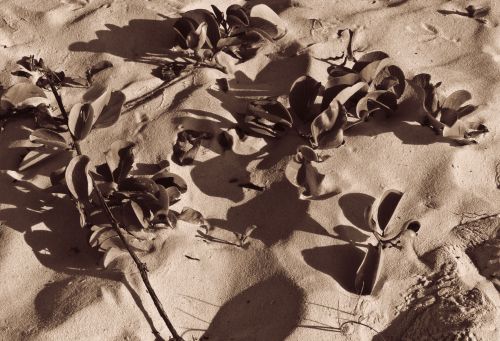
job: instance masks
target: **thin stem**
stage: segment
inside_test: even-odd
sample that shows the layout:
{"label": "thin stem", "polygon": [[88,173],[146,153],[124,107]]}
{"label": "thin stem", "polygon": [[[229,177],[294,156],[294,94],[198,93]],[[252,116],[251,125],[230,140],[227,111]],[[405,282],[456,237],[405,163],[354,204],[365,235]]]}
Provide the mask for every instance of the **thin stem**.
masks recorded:
{"label": "thin stem", "polygon": [[[160,301],[149,280],[147,267],[146,263],[143,263],[129,245],[122,231],[119,223],[113,214],[102,193],[96,183],[96,181],[92,173],[89,174],[94,188],[96,192],[101,205],[109,221],[136,265],[139,271],[144,284],[146,286],[148,294],[150,295],[158,312],[166,324],[174,340],[179,341],[183,340],[179,335],[168,317]],[[51,90],[55,97],[62,114],[67,123],[68,120],[68,115],[65,109],[60,95],[49,77],[47,77]],[[82,155],[81,149],[79,143],[70,132],[71,137],[75,151],[78,155]]]}

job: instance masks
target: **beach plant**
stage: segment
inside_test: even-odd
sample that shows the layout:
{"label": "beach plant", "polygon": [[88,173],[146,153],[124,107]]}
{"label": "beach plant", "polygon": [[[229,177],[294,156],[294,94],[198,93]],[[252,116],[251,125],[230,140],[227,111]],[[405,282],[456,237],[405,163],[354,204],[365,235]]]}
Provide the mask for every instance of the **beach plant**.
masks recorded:
{"label": "beach plant", "polygon": [[454,140],[460,144],[464,145],[478,143],[474,138],[489,131],[483,123],[475,121],[465,121],[463,118],[476,110],[478,107],[470,104],[463,105],[472,99],[472,95],[467,90],[458,90],[446,96],[439,91],[441,83],[431,84],[431,76],[428,74],[418,74],[412,80],[413,84],[420,88],[423,92],[423,107],[425,114],[422,120],[422,124],[429,126],[439,135]]}
{"label": "beach plant", "polygon": [[160,70],[161,76],[165,81],[170,81],[180,76],[185,72],[201,67],[215,68],[226,73],[231,73],[234,62],[230,59],[234,58],[240,62],[253,58],[261,47],[269,42],[274,42],[282,38],[286,33],[285,25],[278,15],[269,7],[264,4],[259,4],[250,8],[236,4],[228,6],[225,13],[214,5],[211,6],[212,12],[206,9],[195,9],[182,13],[181,17],[174,23],[173,27],[176,33],[176,43],[186,54],[163,65]]}
{"label": "beach plant", "polygon": [[[202,226],[209,225],[201,213],[191,208],[185,207],[180,213],[170,208],[187,190],[186,182],[179,176],[170,172],[168,162],[163,162],[158,165],[158,172],[151,177],[130,175],[134,165],[134,142],[119,140],[112,143],[105,155],[106,163],[93,168],[91,159],[82,151],[80,144],[88,137],[92,130],[112,126],[119,119],[122,106],[125,100],[123,93],[110,91],[107,87],[95,84],[86,91],[80,100],[67,112],[54,81],[58,76],[40,60],[36,60],[37,70],[42,72],[57,103],[59,110],[51,110],[47,96],[42,88],[31,83],[18,83],[9,88],[1,98],[1,107],[3,112],[14,112],[28,108],[33,111],[42,111],[51,118],[53,127],[36,127],[29,136],[30,149],[22,159],[17,172],[9,172],[16,178],[23,179],[23,172],[34,171],[43,167],[45,172],[50,165],[47,161],[65,153],[67,164],[52,171],[50,177],[53,187],[62,188],[62,192],[70,196],[80,214],[80,225],[90,230],[89,244],[104,252],[103,262],[105,267],[115,265],[124,256],[130,256],[139,270],[142,280],[157,309],[175,340],[182,340],[169,319],[149,280],[147,265],[139,259],[139,255],[153,252],[156,230],[168,227],[175,229],[178,219]],[[159,337],[158,331],[152,330]]]}
{"label": "beach plant", "polygon": [[400,240],[404,233],[409,233],[414,237],[420,228],[420,223],[415,220],[409,220],[401,224],[394,221],[393,217],[397,207],[404,194],[403,192],[393,189],[389,189],[384,192],[381,197],[368,208],[365,213],[365,218],[372,233],[376,241],[374,244],[366,244],[367,250],[363,259],[356,273],[354,286],[355,290],[363,295],[370,295],[375,287],[379,278],[383,257],[384,249],[391,247],[399,247]]}

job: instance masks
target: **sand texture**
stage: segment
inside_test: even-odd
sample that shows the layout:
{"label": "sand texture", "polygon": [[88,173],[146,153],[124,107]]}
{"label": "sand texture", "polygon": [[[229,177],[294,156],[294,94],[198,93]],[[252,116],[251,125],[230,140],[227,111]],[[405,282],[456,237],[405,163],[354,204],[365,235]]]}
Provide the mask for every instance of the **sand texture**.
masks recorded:
{"label": "sand texture", "polygon": [[[208,237],[203,229],[182,221],[176,228],[156,230],[151,248],[139,254],[148,267],[150,279],[167,313],[184,340],[235,341],[410,340],[500,340],[500,308],[500,6],[498,0],[471,1],[459,0],[302,0],[234,1],[249,6],[265,3],[279,15],[287,32],[279,41],[263,45],[253,59],[233,65],[227,74],[213,68],[200,68],[167,86],[157,72],[167,61],[178,56],[173,25],[183,12],[197,8],[210,9],[210,3],[224,10],[233,3],[228,0],[198,1],[156,0],[0,0],[0,82],[4,90],[24,79],[13,74],[21,57],[32,55],[71,77],[85,77],[86,70],[99,61],[108,60],[113,66],[97,74],[94,80],[124,94],[127,101],[119,120],[112,127],[95,130],[80,145],[95,166],[105,162],[104,152],[119,138],[136,143],[134,175],[149,175],[161,160],[170,160],[170,171],[183,177],[189,189],[172,208],[192,207],[202,213],[212,228]],[[171,334],[159,316],[131,260],[126,257],[105,269],[102,254],[89,244],[89,231],[80,228],[78,212],[71,197],[55,194],[49,186],[50,167],[20,175],[17,170],[34,122],[28,117],[9,119],[0,135],[0,340],[155,340],[154,329],[167,341]],[[326,59],[343,55],[348,42],[347,27],[354,32],[352,48],[356,57],[370,51],[385,51],[408,79],[395,114],[391,118],[377,117],[346,131],[343,146],[320,151],[326,159],[316,167],[338,187],[338,192],[317,200],[304,200],[284,174],[299,145],[309,143],[295,131],[274,139],[250,137],[226,151],[216,138],[223,132],[234,132],[237,114],[244,112],[250,99],[276,97],[287,106],[290,88],[298,77],[308,75],[325,84],[328,78]],[[424,92],[410,80],[419,73],[428,73],[444,94],[467,89],[477,109],[463,120],[484,123],[489,132],[475,137],[477,144],[461,145],[420,124]],[[365,218],[365,212],[388,188],[404,192],[394,217],[399,224],[412,218],[421,224],[418,233],[405,233],[397,246],[383,249],[376,282],[371,293],[362,295],[356,289],[356,273],[370,244],[376,243]],[[182,166],[172,160],[173,147],[181,130],[209,132],[192,164]],[[470,5],[491,7],[483,21],[451,13]],[[75,104],[86,89],[64,86],[59,90],[68,108]],[[246,248],[237,247],[236,235],[252,225],[257,226]],[[217,83],[219,78],[227,78],[230,91],[224,92]],[[69,158],[53,161],[55,169],[68,162]],[[46,96],[57,106],[49,90]]]}

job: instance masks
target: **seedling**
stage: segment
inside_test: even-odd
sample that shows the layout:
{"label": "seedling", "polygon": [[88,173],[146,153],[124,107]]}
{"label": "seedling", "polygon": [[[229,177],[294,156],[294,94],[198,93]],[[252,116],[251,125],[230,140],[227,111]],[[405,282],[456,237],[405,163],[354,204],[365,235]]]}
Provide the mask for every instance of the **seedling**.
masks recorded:
{"label": "seedling", "polygon": [[402,192],[395,190],[386,190],[380,199],[367,209],[365,216],[372,233],[377,241],[376,245],[368,244],[367,251],[362,262],[357,271],[355,281],[355,290],[365,295],[370,295],[377,283],[380,272],[383,253],[384,249],[390,247],[399,247],[400,239],[405,232],[415,236],[420,227],[420,222],[413,220],[409,220],[397,229],[388,229],[389,226],[393,227],[391,220],[398,205],[403,196]]}
{"label": "seedling", "polygon": [[429,74],[419,74],[414,77],[412,81],[416,86],[421,88],[424,93],[423,107],[425,111],[425,116],[421,124],[430,126],[436,133],[443,136],[454,140],[463,145],[478,143],[473,138],[477,136],[488,132],[487,126],[479,122],[468,122],[463,120],[464,117],[475,111],[477,107],[473,105],[462,105],[471,99],[472,95],[467,90],[458,90],[447,96],[445,96],[438,91],[441,84],[441,82],[434,84],[430,83],[431,77]]}

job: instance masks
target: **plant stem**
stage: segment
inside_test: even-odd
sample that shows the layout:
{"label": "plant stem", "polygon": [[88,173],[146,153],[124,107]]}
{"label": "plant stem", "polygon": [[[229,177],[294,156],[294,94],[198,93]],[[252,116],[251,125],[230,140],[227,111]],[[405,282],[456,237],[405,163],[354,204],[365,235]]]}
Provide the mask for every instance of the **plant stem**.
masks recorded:
{"label": "plant stem", "polygon": [[[96,183],[96,181],[92,173],[89,173],[90,177],[92,181],[93,187],[95,190],[99,199],[100,203],[112,226],[112,227],[119,237],[138,269],[144,284],[146,286],[148,294],[150,295],[158,312],[164,321],[172,336],[174,341],[184,341],[179,335],[168,317],[159,299],[150,282],[148,275],[148,270],[147,265],[140,260],[136,253],[132,250],[125,237],[122,231],[119,223],[113,214],[102,193]],[[56,88],[49,77],[47,77],[52,92],[57,102],[63,116],[68,123],[68,114],[64,107],[61,96],[59,94]],[[72,133],[70,132],[71,137],[75,150],[78,155],[82,155],[81,149],[78,141],[74,137]]]}

